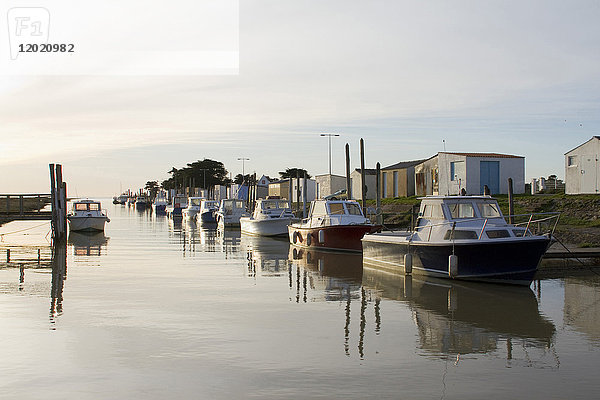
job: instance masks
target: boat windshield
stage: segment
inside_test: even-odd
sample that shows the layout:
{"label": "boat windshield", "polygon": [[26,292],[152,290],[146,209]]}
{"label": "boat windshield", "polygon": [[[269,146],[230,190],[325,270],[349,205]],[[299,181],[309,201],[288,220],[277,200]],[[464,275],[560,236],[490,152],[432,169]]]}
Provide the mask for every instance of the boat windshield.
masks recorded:
{"label": "boat windshield", "polygon": [[362,216],[362,212],[360,207],[359,204],[355,203],[346,203],[346,207],[350,215],[358,215]]}
{"label": "boat windshield", "polygon": [[97,211],[101,208],[100,207],[99,203],[75,203],[73,208],[77,211]]}
{"label": "boat windshield", "polygon": [[475,216],[473,205],[469,202],[470,203],[448,203],[447,205],[453,219],[474,218]]}
{"label": "boat windshield", "polygon": [[268,202],[263,202],[262,207],[264,209],[273,209],[288,208],[288,204],[287,201],[266,201]]}
{"label": "boat windshield", "polygon": [[426,218],[429,219],[444,219],[444,216],[441,204],[424,204],[420,213],[420,217]]}
{"label": "boat windshield", "polygon": [[201,199],[190,199],[190,204],[194,206],[200,206],[201,202]]}
{"label": "boat windshield", "polygon": [[484,203],[478,203],[478,208],[482,218],[498,218],[502,217],[498,205],[499,204],[486,202]]}
{"label": "boat windshield", "polygon": [[340,215],[345,214],[343,203],[330,203],[329,206],[330,214],[333,215]]}

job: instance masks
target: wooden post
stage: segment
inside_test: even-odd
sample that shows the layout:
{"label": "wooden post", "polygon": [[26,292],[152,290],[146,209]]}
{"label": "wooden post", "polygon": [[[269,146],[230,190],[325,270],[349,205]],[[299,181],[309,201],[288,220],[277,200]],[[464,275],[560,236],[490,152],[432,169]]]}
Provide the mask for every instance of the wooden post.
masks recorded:
{"label": "wooden post", "polygon": [[24,202],[23,195],[20,195],[19,198],[19,215],[22,216],[23,216],[24,212]]}
{"label": "wooden post", "polygon": [[10,195],[7,195],[6,200],[6,214],[9,214],[10,212]]}
{"label": "wooden post", "polygon": [[7,249],[6,262],[9,263],[10,261],[10,249]]}
{"label": "wooden post", "polygon": [[297,183],[296,184],[297,188],[296,193],[296,212],[297,210],[296,217],[299,213],[300,203],[300,177],[299,172],[300,171],[296,170],[296,179]]}
{"label": "wooden post", "polygon": [[51,198],[52,220],[52,224],[51,222],[53,238],[55,238],[57,233],[57,214],[56,195],[56,191],[55,168],[55,164],[49,164],[50,173],[51,193]]}
{"label": "wooden post", "polygon": [[302,184],[303,189],[302,193],[303,213],[303,219],[307,217],[307,211],[306,207],[307,199],[307,174],[305,170],[303,178],[303,186]]}
{"label": "wooden post", "polygon": [[290,208],[293,212],[293,181],[292,177],[289,177],[288,182],[288,199]]}
{"label": "wooden post", "polygon": [[380,225],[383,225],[383,217],[381,207],[381,194],[380,192],[381,188],[380,165],[379,161],[376,165],[376,215],[377,215],[376,219],[376,223]]}
{"label": "wooden post", "polygon": [[365,180],[365,173],[364,150],[364,141],[361,137],[360,142],[360,147],[361,169],[361,194],[363,213],[366,217],[366,198],[365,187],[366,189]]}
{"label": "wooden post", "polygon": [[66,232],[66,217],[65,190],[64,183],[62,177],[62,165],[56,163],[56,192],[57,216],[58,238],[61,239],[65,236]]}
{"label": "wooden post", "polygon": [[347,198],[348,200],[352,199],[351,175],[350,166],[350,154],[349,145],[347,142],[345,146],[346,162],[346,190]]}
{"label": "wooden post", "polygon": [[512,224],[514,223],[514,212],[513,191],[513,182],[512,178],[508,178],[508,204],[509,210],[508,208],[509,216],[509,223]]}

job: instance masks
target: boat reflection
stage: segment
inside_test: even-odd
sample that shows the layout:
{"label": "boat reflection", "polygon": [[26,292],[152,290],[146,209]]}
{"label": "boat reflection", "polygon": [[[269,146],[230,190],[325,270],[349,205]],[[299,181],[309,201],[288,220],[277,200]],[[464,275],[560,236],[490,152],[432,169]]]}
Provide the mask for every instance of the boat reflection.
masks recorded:
{"label": "boat reflection", "polygon": [[406,302],[409,306],[418,329],[419,346],[427,354],[436,355],[486,353],[498,350],[500,341],[506,341],[507,360],[513,359],[513,348],[512,341],[517,340],[525,348],[537,348],[546,350],[553,346],[555,327],[553,323],[540,314],[536,297],[529,288],[481,284],[464,282],[460,283],[432,278],[418,277],[391,274],[365,267],[363,273],[363,286],[368,290],[373,292],[373,296]]}
{"label": "boat reflection", "polygon": [[239,229],[224,229],[218,226],[215,233],[216,242],[222,253],[225,253],[225,257],[226,259],[232,256],[238,255],[240,251],[241,239],[241,233]]}
{"label": "boat reflection", "polygon": [[288,255],[289,243],[287,238],[281,238],[261,236],[255,236],[241,233],[241,243],[240,250],[245,252],[246,256],[249,276],[280,276],[288,273]]}
{"label": "boat reflection", "polygon": [[[362,270],[362,256],[357,254],[311,250],[290,245],[288,258],[295,271],[296,302],[308,302],[310,290],[310,301],[349,301],[360,298],[360,293]],[[294,271],[290,270],[289,288],[294,287]],[[302,296],[299,295],[302,288]]]}
{"label": "boat reflection", "polygon": [[104,232],[83,232],[69,231],[68,244],[73,247],[73,254],[76,256],[98,256],[102,255],[103,251],[106,252],[109,237],[105,236]]}

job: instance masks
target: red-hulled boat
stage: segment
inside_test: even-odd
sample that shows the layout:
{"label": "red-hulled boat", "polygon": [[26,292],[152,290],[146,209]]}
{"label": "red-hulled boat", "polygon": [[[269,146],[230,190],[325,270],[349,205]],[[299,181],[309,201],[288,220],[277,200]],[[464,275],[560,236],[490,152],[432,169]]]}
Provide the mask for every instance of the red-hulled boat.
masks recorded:
{"label": "red-hulled boat", "polygon": [[299,222],[288,226],[289,242],[300,247],[327,250],[362,252],[361,238],[368,233],[373,233],[381,230],[381,226],[372,224],[363,214],[359,202],[348,200],[326,199],[312,201],[310,210],[309,217]]}

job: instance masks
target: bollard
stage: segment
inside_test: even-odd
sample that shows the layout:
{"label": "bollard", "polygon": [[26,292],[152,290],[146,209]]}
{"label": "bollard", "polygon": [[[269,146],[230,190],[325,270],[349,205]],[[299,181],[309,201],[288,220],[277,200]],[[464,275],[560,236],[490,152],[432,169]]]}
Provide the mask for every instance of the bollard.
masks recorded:
{"label": "bollard", "polygon": [[457,276],[458,274],[458,257],[454,254],[449,256],[448,265],[448,272],[450,277],[453,278]]}
{"label": "bollard", "polygon": [[406,275],[410,275],[412,272],[412,254],[408,253],[404,255],[404,274]]}
{"label": "bollard", "polygon": [[7,254],[6,259],[7,261],[5,262],[9,263],[10,261],[10,249],[7,249]]}
{"label": "bollard", "polygon": [[38,266],[40,265],[41,261],[41,251],[42,250],[38,249]]}

